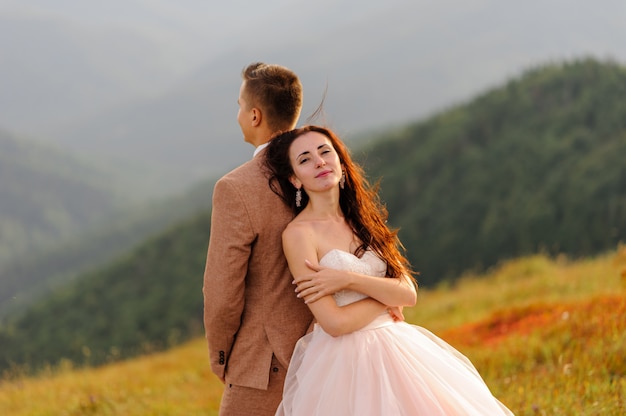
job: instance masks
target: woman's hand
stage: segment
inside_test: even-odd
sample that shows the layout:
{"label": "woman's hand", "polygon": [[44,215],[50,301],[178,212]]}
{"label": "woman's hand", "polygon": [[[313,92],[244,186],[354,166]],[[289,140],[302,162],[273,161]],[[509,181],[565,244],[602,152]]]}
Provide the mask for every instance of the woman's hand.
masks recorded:
{"label": "woman's hand", "polygon": [[306,298],[305,304],[312,303],[320,299],[325,296],[331,295],[346,287],[346,282],[342,277],[346,275],[342,271],[326,268],[322,266],[312,264],[309,260],[305,260],[306,265],[312,272],[312,273],[295,277],[292,283],[296,285],[296,293],[299,298]]}
{"label": "woman's hand", "polygon": [[404,321],[404,316],[402,311],[402,307],[395,306],[393,307],[389,307],[387,310],[394,322],[397,322]]}

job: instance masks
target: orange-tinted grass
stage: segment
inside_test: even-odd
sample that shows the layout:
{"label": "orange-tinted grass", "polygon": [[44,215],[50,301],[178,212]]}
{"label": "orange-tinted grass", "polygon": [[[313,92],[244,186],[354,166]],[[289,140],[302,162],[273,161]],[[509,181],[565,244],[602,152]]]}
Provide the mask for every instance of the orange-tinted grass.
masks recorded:
{"label": "orange-tinted grass", "polygon": [[496,396],[520,415],[626,415],[626,297],[619,295],[595,296],[587,301],[548,304],[540,303],[520,308],[504,309],[492,314],[491,318],[444,331],[441,336],[467,355],[476,366]]}
{"label": "orange-tinted grass", "polygon": [[477,322],[470,323],[442,332],[442,337],[454,344],[473,346],[479,345],[486,346],[492,346],[504,340],[513,335],[522,336],[535,332],[541,333],[545,336],[556,332],[568,330],[575,337],[579,338],[611,336],[615,331],[626,331],[626,296],[616,295],[595,296],[587,301],[549,304],[541,303],[507,309],[502,309],[493,313],[490,318]]}
{"label": "orange-tinted grass", "polygon": [[476,322],[487,318],[494,311],[508,308],[523,307],[538,303],[553,303],[583,300],[597,295],[626,294],[626,250],[626,246],[620,245],[616,251],[590,259],[570,260],[563,256],[553,259],[543,255],[537,255],[506,261],[484,274],[479,275],[468,273],[452,284],[442,284],[435,288],[421,288],[418,293],[418,302],[416,307],[405,310],[406,320],[426,327],[436,333],[470,322]]}

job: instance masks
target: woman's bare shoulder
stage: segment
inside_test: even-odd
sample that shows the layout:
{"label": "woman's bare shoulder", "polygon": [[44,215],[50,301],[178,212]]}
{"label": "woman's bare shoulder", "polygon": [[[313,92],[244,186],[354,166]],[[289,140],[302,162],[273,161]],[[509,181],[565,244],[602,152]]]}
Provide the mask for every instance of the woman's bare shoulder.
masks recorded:
{"label": "woman's bare shoulder", "polygon": [[299,238],[310,237],[314,235],[314,227],[311,221],[304,220],[296,218],[288,224],[283,233],[283,239],[286,238],[290,239],[293,238]]}

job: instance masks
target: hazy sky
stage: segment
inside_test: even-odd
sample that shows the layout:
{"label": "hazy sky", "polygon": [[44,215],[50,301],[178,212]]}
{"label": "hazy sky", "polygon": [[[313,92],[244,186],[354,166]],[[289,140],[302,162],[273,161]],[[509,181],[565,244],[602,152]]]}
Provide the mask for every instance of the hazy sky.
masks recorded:
{"label": "hazy sky", "polygon": [[[0,0],[0,128],[41,138],[83,144],[92,139],[91,149],[97,150],[110,136],[127,145],[120,152],[143,148],[143,142],[158,143],[169,154],[187,149],[193,156],[207,151],[196,144],[241,140],[235,118],[240,69],[256,60],[286,64],[301,76],[305,89],[305,115],[316,106],[328,84],[326,109],[333,126],[344,132],[355,132],[423,118],[498,85],[536,65],[589,55],[626,62],[626,2],[622,0],[371,0],[352,1],[320,0],[213,1],[201,0]],[[178,132],[175,142],[170,136],[155,137],[168,128]]]}

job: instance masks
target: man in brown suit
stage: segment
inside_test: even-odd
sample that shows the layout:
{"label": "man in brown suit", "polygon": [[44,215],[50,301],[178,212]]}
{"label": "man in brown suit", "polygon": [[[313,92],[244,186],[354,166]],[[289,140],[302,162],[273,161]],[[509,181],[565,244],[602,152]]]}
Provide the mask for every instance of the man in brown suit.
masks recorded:
{"label": "man in brown suit", "polygon": [[277,132],[294,129],[299,117],[302,105],[302,87],[297,75],[283,66],[254,63],[244,69],[238,102],[240,107],[237,119],[246,142],[256,147],[254,158],[224,176],[216,183],[213,195],[210,237],[203,287],[204,301],[204,320],[212,370],[225,384],[219,415],[274,415],[280,401],[287,367],[297,340],[305,334],[312,321],[312,316],[307,306],[295,296],[292,280],[282,249],[281,234],[293,215],[281,200],[269,187],[263,164],[264,147]]}

